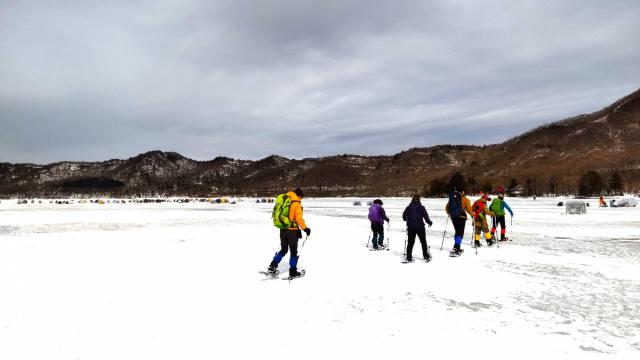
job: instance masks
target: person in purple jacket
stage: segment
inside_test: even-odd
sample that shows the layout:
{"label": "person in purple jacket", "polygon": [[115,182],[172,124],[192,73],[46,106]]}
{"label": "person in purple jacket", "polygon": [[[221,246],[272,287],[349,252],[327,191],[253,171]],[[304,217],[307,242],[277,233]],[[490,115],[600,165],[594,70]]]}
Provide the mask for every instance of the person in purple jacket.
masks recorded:
{"label": "person in purple jacket", "polygon": [[423,256],[424,260],[428,262],[431,260],[431,255],[426,240],[425,221],[430,228],[432,224],[427,211],[420,201],[420,194],[415,194],[412,198],[411,202],[403,212],[403,220],[406,221],[407,225],[408,240],[406,252],[406,258],[404,262],[409,262],[413,261],[412,254],[412,250],[415,243],[415,237],[418,236],[422,247]]}
{"label": "person in purple jacket", "polygon": [[371,221],[371,229],[373,233],[372,240],[373,249],[384,248],[384,221],[388,221],[386,222],[389,223],[389,219],[386,215],[384,208],[382,207],[383,203],[380,199],[375,199],[369,209],[368,219]]}

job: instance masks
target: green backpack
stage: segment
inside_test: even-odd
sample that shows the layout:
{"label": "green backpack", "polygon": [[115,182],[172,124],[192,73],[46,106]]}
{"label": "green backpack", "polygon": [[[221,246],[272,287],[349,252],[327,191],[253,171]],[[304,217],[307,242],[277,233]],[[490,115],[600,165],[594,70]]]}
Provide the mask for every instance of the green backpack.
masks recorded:
{"label": "green backpack", "polygon": [[276,197],[275,205],[272,212],[272,217],[274,226],[281,229],[286,229],[291,228],[293,223],[289,218],[289,214],[291,203],[291,198],[286,194],[281,194]]}

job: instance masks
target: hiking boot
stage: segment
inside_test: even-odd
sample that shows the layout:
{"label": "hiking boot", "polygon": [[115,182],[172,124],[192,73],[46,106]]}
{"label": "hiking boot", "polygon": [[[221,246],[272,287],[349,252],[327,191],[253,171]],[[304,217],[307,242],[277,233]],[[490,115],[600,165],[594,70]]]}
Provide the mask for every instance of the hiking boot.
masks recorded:
{"label": "hiking boot", "polygon": [[432,257],[430,253],[428,253],[422,257],[426,260],[424,261],[428,262],[431,261]]}
{"label": "hiking boot", "polygon": [[387,248],[386,247],[385,245],[381,243],[382,244],[378,244],[379,247],[383,249]]}
{"label": "hiking boot", "polygon": [[494,243],[493,239],[487,239],[487,246],[491,247],[492,245],[493,247]]}
{"label": "hiking boot", "polygon": [[271,273],[275,273],[277,270],[277,268],[278,264],[274,262],[270,262],[272,263],[268,266],[268,268],[267,272]]}
{"label": "hiking boot", "polygon": [[474,243],[476,247],[482,247],[482,245],[479,240],[475,240]]}
{"label": "hiking boot", "polygon": [[295,268],[290,268],[289,271],[289,277],[294,278],[296,277],[300,277],[302,274]]}

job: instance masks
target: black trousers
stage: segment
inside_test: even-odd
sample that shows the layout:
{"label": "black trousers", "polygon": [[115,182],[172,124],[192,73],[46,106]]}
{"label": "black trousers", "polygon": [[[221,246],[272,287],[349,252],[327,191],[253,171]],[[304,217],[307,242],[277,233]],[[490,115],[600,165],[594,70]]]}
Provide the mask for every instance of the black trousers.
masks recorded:
{"label": "black trousers", "polygon": [[492,217],[492,228],[496,229],[498,225],[500,225],[502,229],[506,229],[506,224],[505,217],[503,214],[502,216]]}
{"label": "black trousers", "polygon": [[465,218],[456,218],[451,220],[453,224],[455,231],[455,236],[459,236],[462,237],[464,236],[464,232],[467,219]]}
{"label": "black trousers", "polygon": [[383,223],[373,223],[372,221],[371,225],[371,229],[373,233],[372,239],[372,243],[375,247],[376,244],[381,245],[383,244],[384,238],[384,227]]}
{"label": "black trousers", "polygon": [[285,256],[289,249],[291,252],[291,257],[297,257],[298,251],[298,241],[301,236],[300,230],[295,230],[281,229],[280,232],[281,247],[280,254],[280,258]]}
{"label": "black trousers", "polygon": [[421,227],[415,228],[410,227],[407,229],[408,233],[408,240],[406,252],[406,258],[411,261],[412,257],[412,252],[415,242],[416,234],[420,241],[422,248],[423,258],[426,258],[428,253],[428,246],[426,242],[426,235],[425,228]]}

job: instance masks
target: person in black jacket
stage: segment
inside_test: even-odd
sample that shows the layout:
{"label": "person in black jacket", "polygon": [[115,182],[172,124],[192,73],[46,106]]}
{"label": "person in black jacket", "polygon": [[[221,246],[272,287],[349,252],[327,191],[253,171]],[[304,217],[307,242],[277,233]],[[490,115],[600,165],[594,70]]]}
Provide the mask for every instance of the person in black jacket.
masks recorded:
{"label": "person in black jacket", "polygon": [[416,194],[412,198],[411,202],[403,212],[403,220],[406,221],[407,225],[408,240],[406,252],[406,261],[413,261],[412,254],[413,247],[415,243],[415,237],[418,236],[422,246],[423,257],[427,262],[431,260],[431,257],[426,240],[425,226],[425,222],[431,227],[432,223],[427,212],[427,211],[420,201],[420,195]]}

